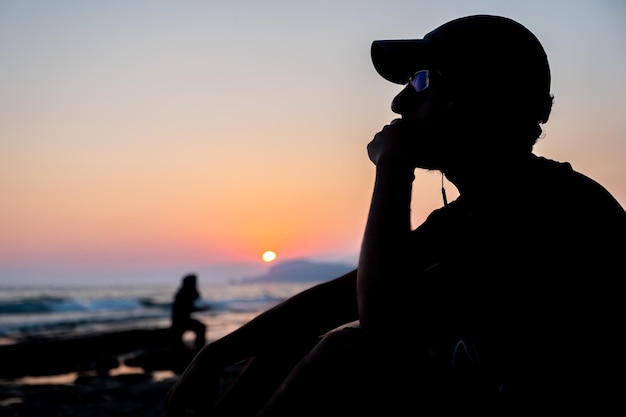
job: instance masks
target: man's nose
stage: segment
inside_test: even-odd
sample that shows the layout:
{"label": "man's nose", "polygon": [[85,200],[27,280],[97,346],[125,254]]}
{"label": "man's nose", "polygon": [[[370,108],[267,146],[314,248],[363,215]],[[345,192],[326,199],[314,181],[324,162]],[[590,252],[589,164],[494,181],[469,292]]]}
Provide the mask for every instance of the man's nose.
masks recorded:
{"label": "man's nose", "polygon": [[399,114],[407,113],[414,106],[415,98],[416,93],[411,86],[407,84],[393,99],[391,105],[391,109],[394,113]]}

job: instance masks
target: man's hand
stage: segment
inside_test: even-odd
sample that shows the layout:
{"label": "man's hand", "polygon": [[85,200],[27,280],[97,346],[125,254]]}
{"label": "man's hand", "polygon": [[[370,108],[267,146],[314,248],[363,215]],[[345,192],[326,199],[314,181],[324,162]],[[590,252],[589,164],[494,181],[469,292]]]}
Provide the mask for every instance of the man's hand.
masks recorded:
{"label": "man's hand", "polygon": [[376,165],[383,161],[388,162],[397,167],[404,167],[412,169],[416,168],[415,155],[417,148],[415,143],[419,140],[415,122],[401,119],[395,119],[388,125],[384,126],[382,130],[376,134],[367,147],[369,159]]}

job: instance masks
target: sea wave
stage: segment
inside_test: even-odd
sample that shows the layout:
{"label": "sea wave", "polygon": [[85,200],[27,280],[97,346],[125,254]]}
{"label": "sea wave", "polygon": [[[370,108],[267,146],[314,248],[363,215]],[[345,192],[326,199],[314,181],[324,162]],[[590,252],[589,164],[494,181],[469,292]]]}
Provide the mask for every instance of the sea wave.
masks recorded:
{"label": "sea wave", "polygon": [[[132,288],[0,288],[0,338],[22,339],[37,336],[51,336],[135,328],[163,327],[169,324],[174,289],[145,286]],[[207,286],[200,292],[205,296],[196,304],[204,310],[196,313],[197,318],[211,325],[211,335],[221,328],[229,329],[282,301],[303,287],[303,285],[272,285],[265,284],[257,286],[253,285],[233,286]]]}
{"label": "sea wave", "polygon": [[[139,308],[148,305],[145,300],[135,298],[119,299],[104,299],[82,300],[69,298],[46,296],[10,300],[0,302],[0,315],[7,314],[40,313],[62,312],[85,311],[112,310],[127,310]],[[168,303],[167,305],[161,307],[169,307]]]}

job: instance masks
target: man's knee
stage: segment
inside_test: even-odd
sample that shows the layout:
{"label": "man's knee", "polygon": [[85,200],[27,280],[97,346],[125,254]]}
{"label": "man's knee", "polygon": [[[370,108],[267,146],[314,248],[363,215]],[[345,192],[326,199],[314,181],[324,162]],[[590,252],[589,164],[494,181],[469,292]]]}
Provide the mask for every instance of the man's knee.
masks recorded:
{"label": "man's knee", "polygon": [[363,344],[363,331],[358,327],[343,327],[325,334],[314,349],[322,351],[339,352],[350,350],[352,352]]}

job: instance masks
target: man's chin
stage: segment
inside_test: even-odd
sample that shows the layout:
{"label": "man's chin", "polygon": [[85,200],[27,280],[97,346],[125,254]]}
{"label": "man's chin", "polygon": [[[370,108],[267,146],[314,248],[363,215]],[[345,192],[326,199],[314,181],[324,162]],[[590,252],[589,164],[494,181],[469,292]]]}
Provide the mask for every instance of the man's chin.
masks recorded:
{"label": "man's chin", "polygon": [[420,160],[415,163],[416,168],[418,169],[422,169],[430,171],[436,171],[441,170],[441,165],[436,161],[432,161]]}

